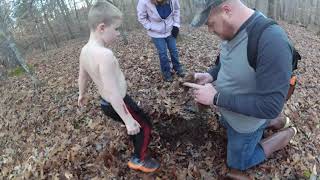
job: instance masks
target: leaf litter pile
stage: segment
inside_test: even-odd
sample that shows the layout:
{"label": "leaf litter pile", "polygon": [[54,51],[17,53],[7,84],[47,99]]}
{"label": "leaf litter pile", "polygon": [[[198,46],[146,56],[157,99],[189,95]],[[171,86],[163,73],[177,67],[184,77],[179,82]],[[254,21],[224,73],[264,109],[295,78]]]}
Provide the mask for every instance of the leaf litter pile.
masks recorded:
{"label": "leaf litter pile", "polygon": [[[42,53],[36,51],[27,55],[27,62],[33,65],[36,73],[42,84],[36,91],[27,76],[13,77],[0,83],[0,178],[51,179],[175,179],[207,179],[218,178],[224,175],[228,170],[226,166],[226,140],[225,131],[219,125],[213,110],[207,109],[198,113],[192,110],[194,106],[190,93],[181,86],[182,79],[174,75],[174,82],[170,83],[164,82],[161,77],[158,56],[150,39],[143,30],[136,30],[128,34],[129,45],[125,45],[122,41],[111,46],[127,78],[128,92],[139,105],[150,115],[153,122],[153,132],[150,147],[151,154],[162,163],[159,172],[151,174],[145,174],[128,169],[126,164],[131,155],[133,147],[126,133],[125,127],[103,115],[99,106],[99,97],[92,83],[88,87],[89,102],[85,108],[80,110],[77,106],[78,90],[77,80],[78,72],[78,59],[81,48],[86,42],[86,38],[65,42],[61,48]],[[303,56],[299,69],[299,83],[295,93],[285,107],[284,113],[291,118],[299,130],[297,135],[286,148],[277,152],[266,162],[245,173],[253,178],[261,179],[265,178],[308,179],[312,176],[316,176],[320,170],[320,128],[319,115],[320,111],[318,90],[320,85],[319,71],[320,47],[320,38],[303,28],[283,23],[282,24]],[[209,34],[205,28],[195,30],[183,29],[178,44],[181,61],[187,72],[205,72],[212,63],[218,51],[219,40],[216,36]]]}

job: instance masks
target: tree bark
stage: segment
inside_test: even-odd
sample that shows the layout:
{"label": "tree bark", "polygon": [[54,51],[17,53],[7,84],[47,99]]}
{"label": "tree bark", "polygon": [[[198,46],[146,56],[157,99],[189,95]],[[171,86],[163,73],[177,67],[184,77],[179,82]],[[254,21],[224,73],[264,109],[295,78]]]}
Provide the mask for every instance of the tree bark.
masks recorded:
{"label": "tree bark", "polygon": [[269,0],[268,3],[268,17],[275,19],[275,0]]}
{"label": "tree bark", "polygon": [[187,17],[188,17],[188,24],[190,24],[193,19],[194,14],[195,14],[194,10],[193,6],[194,7],[192,2],[191,1],[193,0],[186,0],[187,6],[189,8],[189,12],[187,13],[189,13]]}
{"label": "tree bark", "polygon": [[58,0],[55,2],[57,2],[61,12],[64,18],[64,20],[66,24],[67,29],[70,36],[70,39],[74,39],[75,38],[70,26],[71,22],[69,13],[64,2],[62,1],[64,0]]}
{"label": "tree bark", "polygon": [[45,21],[52,36],[55,44],[58,49],[59,45],[59,44],[55,34],[52,27],[50,21],[49,23],[48,17],[43,4],[42,0],[40,0],[41,4],[42,11],[43,13],[43,17]]}
{"label": "tree bark", "polygon": [[[128,45],[128,41],[127,36],[125,32],[125,30],[128,30],[128,26],[129,22],[127,23],[123,23],[119,31],[120,31],[120,33],[123,39],[125,45]],[[124,4],[122,0],[120,4],[118,7],[120,9],[121,7],[122,12],[127,13],[127,9],[125,4]]]}
{"label": "tree bark", "polygon": [[75,14],[78,24],[80,31],[81,32],[83,32],[83,27],[82,29],[81,22],[79,16],[78,10],[77,9],[75,0],[73,0],[73,2]]}
{"label": "tree bark", "polygon": [[43,26],[40,26],[39,28],[39,23],[38,19],[34,14],[32,10],[32,7],[34,0],[32,0],[29,5],[29,13],[32,19],[34,20],[36,31],[39,32],[43,46],[42,45],[42,49],[45,53],[47,50],[46,39],[44,35],[44,33],[41,27]]}
{"label": "tree bark", "polygon": [[85,0],[87,7],[87,9],[90,9],[91,7],[91,2],[90,4],[89,0]]}
{"label": "tree bark", "polygon": [[9,47],[15,55],[16,59],[21,66],[30,77],[32,80],[35,87],[37,87],[39,85],[39,81],[32,71],[30,70],[20,52],[16,46],[16,44],[10,33],[8,33],[6,27],[0,24],[0,33],[1,31],[4,35],[5,40],[8,42],[9,46]]}
{"label": "tree bark", "polygon": [[267,3],[269,3],[265,0],[256,0],[255,5],[256,9],[257,9],[263,13],[267,15],[268,13],[268,7]]}

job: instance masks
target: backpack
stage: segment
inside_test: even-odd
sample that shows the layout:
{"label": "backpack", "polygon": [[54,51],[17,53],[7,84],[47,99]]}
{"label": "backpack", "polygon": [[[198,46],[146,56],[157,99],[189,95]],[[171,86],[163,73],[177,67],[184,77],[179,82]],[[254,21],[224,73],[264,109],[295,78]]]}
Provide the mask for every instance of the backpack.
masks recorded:
{"label": "backpack", "polygon": [[[249,65],[256,71],[256,65],[258,53],[257,51],[260,38],[265,29],[273,25],[278,25],[278,23],[273,20],[269,18],[265,18],[264,16],[259,16],[257,20],[255,21],[250,30],[248,33],[248,38],[247,53]],[[295,70],[298,69],[298,61],[301,60],[301,56],[299,53],[292,44],[290,41],[289,43],[293,53],[291,54],[293,55],[292,60],[292,71],[291,78],[289,83],[290,85],[286,100],[289,100],[292,94],[294,93],[295,87],[297,83],[297,77],[294,73]],[[215,63],[217,66],[220,62],[220,55],[218,55]]]}

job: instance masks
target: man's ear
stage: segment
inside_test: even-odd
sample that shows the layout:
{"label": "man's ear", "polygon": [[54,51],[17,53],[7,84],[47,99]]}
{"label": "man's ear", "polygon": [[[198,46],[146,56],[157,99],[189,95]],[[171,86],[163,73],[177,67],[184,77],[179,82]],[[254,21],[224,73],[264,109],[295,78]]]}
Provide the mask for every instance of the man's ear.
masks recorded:
{"label": "man's ear", "polygon": [[226,13],[227,15],[231,15],[231,11],[232,13],[231,8],[228,4],[226,4],[221,7],[222,11]]}
{"label": "man's ear", "polygon": [[101,24],[98,24],[97,28],[98,32],[103,32],[105,29],[106,25],[103,23],[99,23]]}

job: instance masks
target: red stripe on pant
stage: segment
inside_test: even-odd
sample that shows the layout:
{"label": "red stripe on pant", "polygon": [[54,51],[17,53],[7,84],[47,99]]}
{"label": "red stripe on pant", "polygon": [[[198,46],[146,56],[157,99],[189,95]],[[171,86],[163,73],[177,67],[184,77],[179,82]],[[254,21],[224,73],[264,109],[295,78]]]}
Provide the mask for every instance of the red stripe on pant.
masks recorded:
{"label": "red stripe on pant", "polygon": [[140,115],[133,111],[130,106],[126,105],[130,113],[133,117],[140,125],[141,126],[140,131],[143,131],[143,143],[139,153],[141,161],[142,160],[144,160],[150,140],[151,133],[151,129],[149,125],[145,122],[143,120],[140,116]]}

